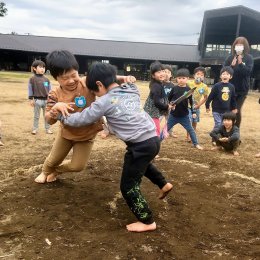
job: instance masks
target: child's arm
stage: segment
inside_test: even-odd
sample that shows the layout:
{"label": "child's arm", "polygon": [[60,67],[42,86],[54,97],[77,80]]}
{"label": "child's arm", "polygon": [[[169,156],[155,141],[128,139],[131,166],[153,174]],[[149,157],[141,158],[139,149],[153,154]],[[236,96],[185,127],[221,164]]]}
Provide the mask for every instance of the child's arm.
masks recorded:
{"label": "child's arm", "polygon": [[135,77],[130,75],[126,76],[122,76],[118,75],[116,76],[117,80],[121,83],[132,83],[136,82],[136,78]]}
{"label": "child's arm", "polygon": [[75,127],[79,127],[91,124],[97,121],[103,116],[105,112],[103,108],[105,106],[101,104],[100,99],[98,99],[98,100],[92,103],[90,107],[86,108],[81,112],[79,112],[71,114],[67,117],[65,117],[60,114],[60,115],[58,118],[63,124]]}
{"label": "child's arm", "polygon": [[235,113],[237,113],[237,107],[236,98],[235,89],[233,85],[232,85],[231,100],[231,104],[230,102],[232,112]]}
{"label": "child's arm", "polygon": [[210,109],[210,104],[212,101],[214,96],[215,88],[214,86],[213,86],[211,91],[205,103],[206,108],[206,112],[209,113]]}
{"label": "child's arm", "polygon": [[233,132],[229,138],[228,139],[229,142],[239,140],[240,138],[240,132],[238,127],[233,127]]}
{"label": "child's arm", "polygon": [[34,106],[35,102],[34,103],[33,90],[32,80],[30,79],[28,83],[28,94],[29,102],[31,106]]}

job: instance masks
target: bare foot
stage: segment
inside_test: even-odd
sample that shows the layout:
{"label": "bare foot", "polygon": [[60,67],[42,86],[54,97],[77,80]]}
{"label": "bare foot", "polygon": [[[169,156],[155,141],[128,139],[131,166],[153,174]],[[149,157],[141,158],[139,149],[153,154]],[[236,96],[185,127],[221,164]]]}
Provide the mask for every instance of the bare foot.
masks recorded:
{"label": "bare foot", "polygon": [[158,197],[160,199],[164,199],[172,189],[173,187],[174,186],[170,183],[166,183],[160,191],[160,193]]}
{"label": "bare foot", "polygon": [[216,147],[213,147],[209,150],[213,151],[222,150],[222,147],[218,146],[214,146]]}
{"label": "bare foot", "polygon": [[179,137],[175,134],[171,133],[170,136],[174,138],[175,138]]}
{"label": "bare foot", "polygon": [[197,148],[199,150],[203,150],[204,148],[198,144],[194,147]]}
{"label": "bare foot", "polygon": [[237,151],[233,151],[233,155],[235,156],[239,156],[239,153]]}
{"label": "bare foot", "polygon": [[145,224],[141,222],[138,221],[138,222],[133,223],[126,226],[127,230],[133,232],[139,232],[152,231],[156,229],[156,223],[154,222],[151,224]]}
{"label": "bare foot", "polygon": [[104,139],[108,136],[109,136],[109,132],[104,130],[100,132],[100,136],[103,140]]}
{"label": "bare foot", "polygon": [[46,182],[51,183],[49,182],[53,182],[57,180],[56,176],[58,176],[54,173],[52,173],[48,175],[46,179]]}
{"label": "bare foot", "polygon": [[256,158],[260,158],[260,153],[259,153],[255,155]]}
{"label": "bare foot", "polygon": [[38,183],[45,183],[47,178],[47,176],[43,173],[42,173],[36,177],[34,181]]}

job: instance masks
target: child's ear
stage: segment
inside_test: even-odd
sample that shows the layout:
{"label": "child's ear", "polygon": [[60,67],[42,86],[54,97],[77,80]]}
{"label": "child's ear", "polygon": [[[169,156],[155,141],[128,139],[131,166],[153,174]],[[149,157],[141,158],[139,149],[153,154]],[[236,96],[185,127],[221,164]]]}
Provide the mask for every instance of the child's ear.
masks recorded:
{"label": "child's ear", "polygon": [[96,81],[96,85],[100,88],[100,87],[104,87],[104,86],[101,81]]}

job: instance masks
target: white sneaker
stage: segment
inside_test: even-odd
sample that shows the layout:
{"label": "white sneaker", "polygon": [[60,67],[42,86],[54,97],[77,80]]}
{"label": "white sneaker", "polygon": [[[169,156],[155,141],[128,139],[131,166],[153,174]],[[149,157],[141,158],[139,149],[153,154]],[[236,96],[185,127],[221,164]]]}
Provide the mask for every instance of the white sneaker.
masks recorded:
{"label": "white sneaker", "polygon": [[37,134],[37,130],[33,130],[31,133],[32,135],[36,135]]}
{"label": "white sneaker", "polygon": [[49,129],[47,129],[46,132],[48,134],[53,134],[53,132]]}

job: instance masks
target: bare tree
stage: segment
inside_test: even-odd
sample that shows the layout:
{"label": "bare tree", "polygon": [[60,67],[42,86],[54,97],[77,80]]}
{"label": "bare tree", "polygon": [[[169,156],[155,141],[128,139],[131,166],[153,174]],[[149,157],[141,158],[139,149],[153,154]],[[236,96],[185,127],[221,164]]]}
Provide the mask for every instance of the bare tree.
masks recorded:
{"label": "bare tree", "polygon": [[7,15],[7,11],[8,11],[6,7],[5,8],[6,4],[4,2],[0,2],[0,17],[2,17],[6,15]]}

